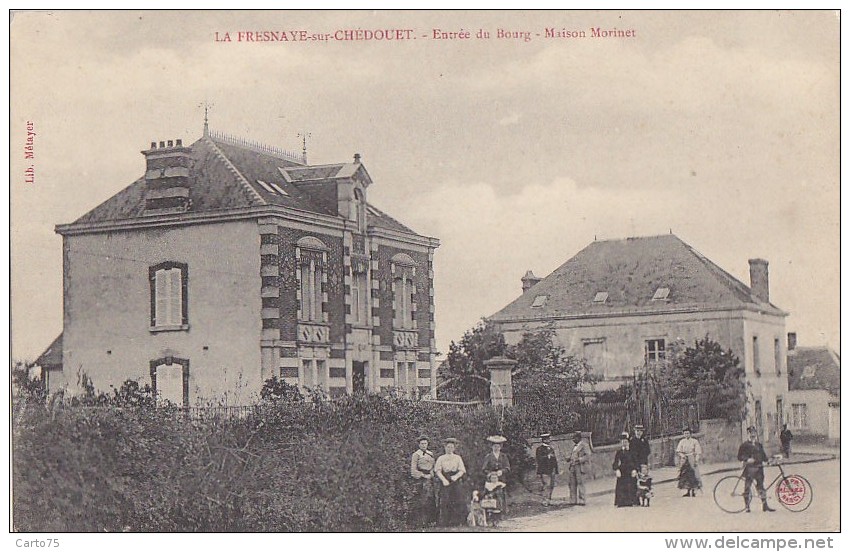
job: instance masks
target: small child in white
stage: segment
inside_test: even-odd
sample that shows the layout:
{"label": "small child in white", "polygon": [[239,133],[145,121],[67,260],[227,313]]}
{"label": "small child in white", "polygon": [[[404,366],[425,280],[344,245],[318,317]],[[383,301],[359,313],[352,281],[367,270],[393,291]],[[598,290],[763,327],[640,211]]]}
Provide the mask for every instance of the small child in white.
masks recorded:
{"label": "small child in white", "polygon": [[481,504],[486,514],[489,525],[496,526],[502,515],[504,510],[505,491],[506,483],[500,481],[496,472],[490,472],[484,485],[484,495]]}
{"label": "small child in white", "polygon": [[646,464],[642,464],[637,477],[637,491],[639,502],[641,506],[650,507],[650,500],[653,496],[652,485],[652,479],[649,473],[648,467]]}
{"label": "small child in white", "polygon": [[479,493],[476,489],[472,495],[472,499],[470,505],[470,511],[467,518],[468,527],[486,527],[487,523],[486,512],[481,506],[479,498]]}

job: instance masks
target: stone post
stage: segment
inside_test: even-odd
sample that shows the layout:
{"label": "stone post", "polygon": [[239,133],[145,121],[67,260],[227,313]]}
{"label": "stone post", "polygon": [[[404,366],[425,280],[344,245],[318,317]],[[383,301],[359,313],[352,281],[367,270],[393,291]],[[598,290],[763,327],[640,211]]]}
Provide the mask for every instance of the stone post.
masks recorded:
{"label": "stone post", "polygon": [[490,373],[490,388],[491,404],[494,406],[513,406],[513,395],[511,371],[517,363],[517,361],[504,357],[495,357],[484,362]]}

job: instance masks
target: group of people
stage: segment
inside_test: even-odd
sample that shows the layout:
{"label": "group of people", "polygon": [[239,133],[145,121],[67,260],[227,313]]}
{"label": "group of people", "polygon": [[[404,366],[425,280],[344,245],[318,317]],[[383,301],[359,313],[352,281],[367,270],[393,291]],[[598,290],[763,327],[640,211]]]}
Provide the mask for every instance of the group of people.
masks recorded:
{"label": "group of people", "polygon": [[[589,445],[583,439],[582,431],[577,431],[572,435],[573,446],[568,457],[568,482],[570,494],[570,504],[584,506],[586,502],[585,493],[585,478],[590,470],[590,462],[592,453]],[[551,445],[551,434],[545,433],[540,435],[541,443],[536,450],[535,455],[537,467],[537,473],[540,479],[541,487],[544,493],[544,504],[550,505],[555,485],[555,476],[560,472],[559,467],[554,449]]]}
{"label": "group of people", "polygon": [[644,426],[635,424],[633,436],[626,432],[621,433],[621,447],[616,451],[612,467],[616,477],[615,492],[615,506],[619,507],[644,506],[649,507],[652,496],[652,479],[649,474],[649,468],[650,446],[648,438],[644,435]]}
{"label": "group of people", "polygon": [[[652,480],[648,471],[650,451],[649,440],[645,437],[643,425],[635,425],[633,437],[627,432],[621,433],[621,448],[617,450],[612,467],[616,477],[615,496],[615,505],[619,507],[639,505],[648,506],[652,495]],[[573,435],[573,444],[568,457],[568,464],[569,505],[586,506],[585,479],[590,472],[592,452],[581,431],[576,431]],[[555,477],[559,472],[559,467],[554,449],[550,442],[551,435],[547,433],[540,435],[541,441],[535,452],[537,471],[544,494],[544,504],[550,504],[555,485]]]}
{"label": "group of people", "polygon": [[444,439],[444,453],[438,457],[429,448],[429,440],[425,435],[418,438],[418,448],[411,456],[410,474],[414,484],[413,524],[418,527],[427,527],[436,524],[443,527],[469,525],[495,525],[508,508],[506,489],[508,476],[511,470],[510,459],[501,449],[506,438],[500,435],[493,435],[487,438],[492,450],[483,459],[481,470],[484,480],[480,488],[471,490],[467,470],[462,457],[455,452],[459,441],[454,438]]}
{"label": "group of people", "polygon": [[[480,488],[470,489],[467,470],[462,457],[456,453],[458,439],[450,438],[444,440],[444,454],[438,456],[429,449],[429,439],[423,436],[418,439],[418,449],[411,455],[410,472],[414,485],[413,523],[420,528],[436,524],[445,527],[465,525],[495,525],[508,509],[506,489],[511,466],[508,456],[501,451],[506,438],[499,434],[486,438],[492,448],[481,464],[480,472],[484,481]],[[650,444],[642,425],[634,425],[633,434],[623,432],[612,466],[616,478],[614,504],[618,507],[649,506],[653,493],[650,472]],[[697,490],[703,488],[700,467],[703,449],[687,426],[674,452],[679,469],[678,488],[685,491],[684,497],[695,497]],[[749,439],[739,447],[738,458],[744,465],[746,511],[750,511],[750,486],[754,482],[765,511],[773,511],[766,502],[763,468],[768,459],[763,447],[758,441],[756,427],[749,427]],[[568,457],[568,477],[570,504],[581,506],[586,505],[585,478],[590,473],[591,449],[579,430],[572,437],[573,444]],[[537,471],[544,497],[544,504],[550,505],[557,475],[561,472],[551,440],[551,433],[540,434],[541,442],[535,452]],[[785,425],[780,436],[784,455],[790,456],[791,433]]]}

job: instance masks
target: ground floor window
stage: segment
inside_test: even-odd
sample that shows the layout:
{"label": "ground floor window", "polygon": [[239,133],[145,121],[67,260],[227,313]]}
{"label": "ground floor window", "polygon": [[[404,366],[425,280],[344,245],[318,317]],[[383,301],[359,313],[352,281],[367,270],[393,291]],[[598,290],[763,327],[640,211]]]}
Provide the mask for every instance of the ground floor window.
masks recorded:
{"label": "ground floor window", "polygon": [[806,429],[808,426],[808,411],[807,404],[803,403],[801,404],[793,404],[791,405],[789,425],[794,429]]}
{"label": "ground floor window", "polygon": [[172,357],[165,357],[150,361],[151,386],[158,401],[182,407],[189,407],[189,360]]}

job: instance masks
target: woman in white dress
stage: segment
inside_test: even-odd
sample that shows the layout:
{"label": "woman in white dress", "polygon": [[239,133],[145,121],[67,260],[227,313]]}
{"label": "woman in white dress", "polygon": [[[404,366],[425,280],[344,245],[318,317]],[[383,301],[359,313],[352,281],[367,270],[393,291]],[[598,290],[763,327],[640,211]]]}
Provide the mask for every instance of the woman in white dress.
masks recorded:
{"label": "woman in white dress", "polygon": [[463,479],[466,473],[466,469],[462,457],[454,452],[459,441],[453,438],[449,438],[444,441],[445,453],[437,458],[434,467],[434,473],[439,481],[439,526],[459,526],[466,524],[467,512],[467,499],[464,492]]}

